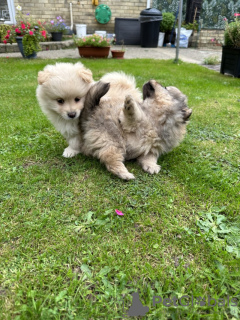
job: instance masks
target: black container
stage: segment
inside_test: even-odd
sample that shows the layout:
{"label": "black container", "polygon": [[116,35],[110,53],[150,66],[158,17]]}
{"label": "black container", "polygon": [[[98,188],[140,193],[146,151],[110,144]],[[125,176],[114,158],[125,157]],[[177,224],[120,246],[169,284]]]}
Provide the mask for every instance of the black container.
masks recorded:
{"label": "black container", "polygon": [[157,47],[158,43],[160,24],[162,20],[162,13],[158,10],[154,8],[148,8],[142,11],[141,10],[139,21],[140,19],[141,33],[141,46],[144,47]]}
{"label": "black container", "polygon": [[115,18],[115,26],[116,44],[121,46],[123,42],[126,45],[140,45],[140,24],[139,19],[133,18]]}
{"label": "black container", "polygon": [[240,49],[238,48],[234,48],[223,46],[222,49],[222,56],[220,73],[224,74],[225,73],[233,75],[235,77],[240,78]]}

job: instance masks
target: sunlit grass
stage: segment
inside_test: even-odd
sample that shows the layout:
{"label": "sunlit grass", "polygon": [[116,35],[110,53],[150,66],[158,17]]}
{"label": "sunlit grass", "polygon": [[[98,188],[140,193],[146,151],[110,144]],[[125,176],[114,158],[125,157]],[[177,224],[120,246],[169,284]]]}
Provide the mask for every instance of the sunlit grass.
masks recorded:
{"label": "sunlit grass", "polygon": [[[122,319],[122,298],[125,294],[125,306],[131,305],[131,292],[139,292],[142,303],[150,307],[145,319],[238,319],[240,308],[232,305],[214,307],[197,305],[186,307],[167,307],[162,304],[153,305],[153,296],[158,295],[164,298],[187,295],[207,299],[208,295],[216,299],[239,296],[239,270],[240,244],[233,231],[233,225],[239,225],[240,191],[240,119],[239,80],[208,70],[201,66],[185,63],[175,64],[171,61],[141,60],[81,60],[93,73],[95,81],[107,72],[121,70],[135,76],[139,88],[150,79],[155,79],[165,86],[175,85],[186,94],[193,112],[186,137],[180,146],[158,160],[162,168],[158,175],[151,176],[144,172],[135,161],[126,162],[127,169],[135,175],[136,180],[125,182],[110,174],[98,160],[79,155],[72,159],[64,159],[61,154],[67,143],[43,115],[36,101],[37,73],[47,64],[55,61],[39,60],[31,61],[1,58],[0,63],[0,79],[1,93],[0,116],[1,120],[0,171],[0,229],[0,319]],[[221,224],[216,228],[225,228],[226,233],[217,232],[217,237],[209,236],[214,232],[208,216],[212,213],[219,219],[226,216],[225,227]],[[122,217],[116,215],[115,208],[125,213]],[[200,228],[205,222],[209,231]],[[64,59],[59,61],[75,62],[77,60]]]}

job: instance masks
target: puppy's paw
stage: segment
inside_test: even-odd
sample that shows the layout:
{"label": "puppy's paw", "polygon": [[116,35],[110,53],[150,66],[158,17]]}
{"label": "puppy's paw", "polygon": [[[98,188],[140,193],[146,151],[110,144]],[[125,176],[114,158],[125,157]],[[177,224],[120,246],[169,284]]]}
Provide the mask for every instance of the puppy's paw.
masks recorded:
{"label": "puppy's paw", "polygon": [[72,148],[68,146],[68,147],[64,149],[63,156],[63,157],[67,158],[71,158],[80,153],[80,151],[72,149]]}
{"label": "puppy's paw", "polygon": [[161,171],[161,166],[154,163],[147,163],[142,165],[143,170],[151,174],[155,174],[159,173],[160,169]]}
{"label": "puppy's paw", "polygon": [[124,112],[128,114],[129,115],[133,115],[134,111],[135,102],[134,101],[131,95],[127,95],[125,98],[124,107]]}
{"label": "puppy's paw", "polygon": [[125,180],[131,180],[135,179],[134,175],[128,172],[126,173],[121,173],[123,174],[119,175],[120,177],[121,178]]}

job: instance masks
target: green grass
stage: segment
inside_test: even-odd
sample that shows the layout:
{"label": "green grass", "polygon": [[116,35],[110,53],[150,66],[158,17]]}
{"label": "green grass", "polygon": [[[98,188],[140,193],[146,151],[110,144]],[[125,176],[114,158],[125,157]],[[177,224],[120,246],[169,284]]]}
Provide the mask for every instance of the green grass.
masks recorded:
{"label": "green grass", "polygon": [[[165,86],[176,86],[186,94],[193,112],[186,137],[181,145],[157,161],[162,168],[159,174],[151,176],[143,171],[135,161],[126,162],[127,169],[135,175],[136,180],[125,182],[110,174],[98,160],[80,155],[72,159],[63,158],[62,153],[67,144],[41,112],[35,97],[38,71],[53,60],[31,60],[1,58],[0,63],[0,117],[1,121],[0,170],[0,319],[123,319],[121,298],[125,298],[125,309],[131,302],[131,293],[138,291],[143,305],[148,305],[149,311],[143,319],[240,319],[240,280],[240,220],[239,216],[240,204],[240,80],[219,74],[200,66],[185,63],[175,64],[170,61],[142,60],[82,60],[93,72],[96,81],[108,71],[122,70],[135,76],[139,87],[150,79],[156,79]],[[153,307],[153,296],[160,296],[164,299],[176,297],[180,298],[184,295],[194,296],[194,306],[164,306],[162,302]],[[209,295],[218,302],[215,307],[196,305],[197,296],[207,301]],[[237,299],[238,303],[227,303],[227,296]],[[116,216],[115,209],[123,211],[125,216]],[[224,306],[220,304],[219,299],[225,299]],[[77,61],[68,59],[58,61]]]}

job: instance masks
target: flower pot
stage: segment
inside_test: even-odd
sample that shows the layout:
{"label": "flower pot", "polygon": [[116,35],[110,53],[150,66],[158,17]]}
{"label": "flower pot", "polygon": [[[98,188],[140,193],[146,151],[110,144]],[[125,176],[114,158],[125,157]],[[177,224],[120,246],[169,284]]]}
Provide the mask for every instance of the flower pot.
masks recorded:
{"label": "flower pot", "polygon": [[112,56],[112,58],[119,59],[124,59],[124,55],[125,51],[119,50],[111,50]]}
{"label": "flower pot", "polygon": [[63,33],[61,32],[51,32],[52,37],[52,41],[62,41],[62,39]]}
{"label": "flower pot", "polygon": [[240,78],[240,48],[235,48],[223,46],[222,49],[222,56],[220,72],[223,74],[226,73],[233,75],[235,77]]}
{"label": "flower pot", "polygon": [[19,50],[21,53],[23,58],[32,59],[32,58],[36,58],[37,56],[36,52],[33,52],[31,55],[25,56],[24,51],[22,40],[23,37],[19,36],[17,36],[16,39],[19,49]]}
{"label": "flower pot", "polygon": [[159,35],[158,43],[158,47],[162,47],[163,46],[164,36],[165,38],[165,33],[160,32]]}
{"label": "flower pot", "polygon": [[164,40],[163,42],[163,46],[165,46],[171,42],[171,46],[174,46],[175,44],[176,34],[175,29],[173,33],[171,32],[173,31],[169,31],[165,32]]}
{"label": "flower pot", "polygon": [[78,47],[79,53],[80,56],[86,58],[107,58],[109,54],[110,47],[95,47],[87,46],[85,47]]}

